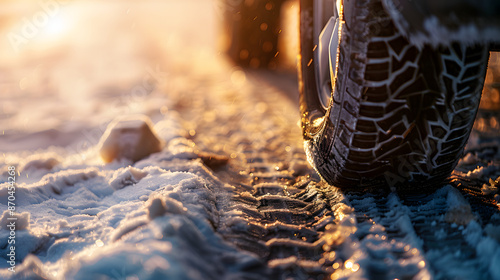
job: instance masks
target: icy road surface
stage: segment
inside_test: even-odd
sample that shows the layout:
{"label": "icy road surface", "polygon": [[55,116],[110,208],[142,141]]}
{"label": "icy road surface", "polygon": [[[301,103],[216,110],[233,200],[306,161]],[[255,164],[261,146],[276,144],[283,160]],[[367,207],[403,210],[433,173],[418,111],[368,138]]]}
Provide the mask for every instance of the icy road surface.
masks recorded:
{"label": "icy road surface", "polygon": [[[384,192],[374,193],[344,192],[323,183],[305,161],[300,131],[296,84],[293,75],[273,72],[246,72],[230,65],[215,47],[219,4],[207,0],[161,1],[93,1],[53,2],[50,10],[38,5],[27,9],[23,1],[2,2],[0,17],[0,46],[0,167],[2,174],[0,181],[0,279],[365,279],[500,279],[500,215],[496,180],[500,175],[500,152],[495,131],[484,127],[496,120],[485,114],[451,180],[433,193],[416,196],[407,196]],[[122,161],[104,164],[99,157],[98,143],[108,124],[117,116],[146,114],[154,121],[156,133],[167,143],[163,150],[135,163]],[[8,169],[15,168],[16,191],[15,272],[11,272],[8,220]],[[47,13],[47,22],[32,22],[39,13]]]}

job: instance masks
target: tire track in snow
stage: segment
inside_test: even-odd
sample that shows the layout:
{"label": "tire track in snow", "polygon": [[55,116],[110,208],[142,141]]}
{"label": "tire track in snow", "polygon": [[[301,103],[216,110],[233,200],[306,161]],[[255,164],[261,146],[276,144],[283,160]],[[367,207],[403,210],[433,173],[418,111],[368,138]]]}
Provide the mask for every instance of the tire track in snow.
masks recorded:
{"label": "tire track in snow", "polygon": [[[191,125],[196,123],[196,134],[192,139],[201,151],[228,158],[226,165],[212,167],[218,179],[234,188],[234,196],[221,217],[219,232],[226,240],[243,250],[254,253],[267,263],[276,278],[311,279],[335,278],[404,279],[446,279],[458,276],[473,279],[491,278],[491,253],[487,258],[480,255],[480,243],[497,242],[486,237],[485,228],[489,220],[482,218],[480,223],[473,219],[452,222],[456,218],[485,216],[499,212],[475,193],[467,194],[463,187],[446,186],[431,193],[418,196],[403,196],[383,190],[367,192],[341,191],[320,181],[314,171],[307,165],[299,130],[295,126],[296,115],[290,114],[290,102],[278,92],[266,85],[262,86],[258,78],[235,90],[233,85],[218,84],[220,96],[211,95],[196,101],[205,107],[191,108],[188,103],[178,107],[206,113],[192,115],[186,122]],[[208,114],[209,119],[202,118]]]}

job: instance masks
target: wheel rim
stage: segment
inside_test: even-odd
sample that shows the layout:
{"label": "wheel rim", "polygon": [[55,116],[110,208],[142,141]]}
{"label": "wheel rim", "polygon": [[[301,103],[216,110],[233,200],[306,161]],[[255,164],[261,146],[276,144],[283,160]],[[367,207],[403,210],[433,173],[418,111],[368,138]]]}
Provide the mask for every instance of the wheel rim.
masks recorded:
{"label": "wheel rim", "polygon": [[313,4],[314,11],[313,34],[315,48],[314,49],[314,56],[313,63],[317,74],[316,75],[317,90],[318,98],[325,111],[329,108],[332,95],[332,90],[335,79],[335,73],[337,57],[338,41],[338,16],[336,4],[334,0],[315,0]]}

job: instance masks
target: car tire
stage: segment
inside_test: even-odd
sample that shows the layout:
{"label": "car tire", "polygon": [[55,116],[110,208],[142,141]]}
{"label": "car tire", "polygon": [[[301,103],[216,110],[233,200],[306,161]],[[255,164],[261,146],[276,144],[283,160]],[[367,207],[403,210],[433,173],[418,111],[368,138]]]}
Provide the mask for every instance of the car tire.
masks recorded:
{"label": "car tire", "polygon": [[488,58],[488,46],[454,43],[450,46],[433,47],[412,45],[395,27],[393,21],[384,9],[381,0],[344,0],[342,6],[338,11],[338,34],[337,60],[331,59],[332,90],[327,103],[322,101],[320,91],[323,85],[318,83],[318,34],[315,30],[315,0],[300,0],[300,50],[299,69],[301,122],[308,160],[324,180],[337,187],[354,189],[365,188],[390,188],[410,192],[420,192],[440,185],[451,173],[460,159],[472,128],[479,104]]}

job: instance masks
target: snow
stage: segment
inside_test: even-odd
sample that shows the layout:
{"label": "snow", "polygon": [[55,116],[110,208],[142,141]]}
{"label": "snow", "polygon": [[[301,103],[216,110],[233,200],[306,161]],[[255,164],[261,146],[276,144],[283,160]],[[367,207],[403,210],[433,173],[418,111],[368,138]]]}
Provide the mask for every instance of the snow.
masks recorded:
{"label": "snow", "polygon": [[419,32],[415,34],[411,34],[409,37],[411,42],[418,46],[422,46],[425,44],[431,44],[435,45],[442,44],[447,44],[451,42],[460,41],[470,44],[473,44],[479,42],[494,42],[500,34],[499,28],[488,26],[481,28],[474,24],[464,24],[455,30],[451,30],[442,25],[437,17],[434,16],[426,17],[423,23],[424,28],[424,32]]}
{"label": "snow", "polygon": [[[495,42],[500,35],[500,29],[496,26],[489,26],[478,20],[478,25],[472,23],[462,24],[458,26],[448,27],[441,23],[440,19],[434,15],[424,13],[428,11],[416,11],[414,17],[418,18],[422,17],[422,28],[410,25],[401,12],[402,7],[400,6],[398,1],[390,0],[383,0],[382,3],[390,15],[399,31],[407,37],[411,43],[421,48],[425,45],[432,45],[434,46],[450,44],[452,42],[463,42],[471,45],[475,43],[488,42]],[[451,13],[451,21],[456,20]],[[414,6],[407,5],[407,9]],[[412,19],[416,22],[419,21]]]}
{"label": "snow", "polygon": [[[176,279],[216,279],[220,273],[237,275],[239,267],[248,262],[258,262],[251,255],[244,253],[225,243],[214,231],[213,226],[219,224],[217,203],[227,192],[223,186],[217,186],[194,173],[207,172],[199,160],[187,160],[177,163],[179,169],[185,169],[185,172],[173,172],[152,166],[140,168],[125,167],[114,170],[65,170],[46,175],[38,183],[18,185],[19,199],[18,206],[26,211],[20,214],[17,239],[22,245],[17,253],[22,260],[29,253],[36,253],[26,260],[15,275],[2,271],[4,279],[33,276],[38,270],[57,279],[88,279],[98,277],[137,277],[142,280],[160,277],[172,277]],[[212,255],[211,259],[201,258],[205,254]],[[5,182],[1,185],[2,191],[8,186]],[[2,231],[2,242],[8,232]],[[228,266],[235,267],[228,272]]]}
{"label": "snow", "polygon": [[[29,81],[28,88],[32,93],[31,101],[17,88],[0,106],[6,118],[1,120],[4,137],[0,140],[3,157],[1,170],[12,164],[17,168],[16,206],[18,213],[16,237],[16,274],[9,272],[5,261],[0,261],[0,279],[29,279],[36,278],[59,279],[240,279],[240,273],[252,276],[251,268],[261,265],[261,260],[227,243],[215,230],[231,189],[216,179],[197,154],[179,115],[172,107],[165,92],[176,91],[190,79],[180,74],[166,82],[169,66],[182,74],[186,65],[185,56],[192,60],[201,59],[209,63],[214,34],[210,31],[201,36],[191,36],[196,29],[172,19],[188,21],[203,20],[211,28],[213,13],[201,13],[214,8],[211,2],[190,1],[161,4],[151,0],[147,3],[83,3],[75,0],[60,11],[72,18],[74,34],[67,34],[62,44],[42,38],[20,50],[21,54],[10,56],[30,58],[38,69],[33,73],[29,64],[26,71],[12,72],[5,79]],[[4,259],[8,251],[6,244],[9,232],[5,230],[8,190],[4,173],[0,182],[0,212],[4,213],[0,222],[0,260]],[[170,58],[168,63],[148,60],[147,55],[155,50],[143,47],[144,38],[137,39],[137,34],[146,30]],[[180,48],[181,37],[191,41],[195,47],[200,41],[207,47],[199,52]],[[78,27],[82,22],[95,24],[107,30],[90,35],[88,26]],[[196,15],[185,17],[192,8],[200,5]],[[188,68],[190,77],[196,77],[197,69]],[[9,106],[17,106],[19,110],[6,112]],[[173,21],[157,21],[168,15]],[[2,46],[7,54],[12,46]],[[130,28],[136,19],[136,29]],[[110,15],[115,20],[108,24]],[[114,38],[107,38],[114,31]],[[104,162],[99,156],[104,153]],[[89,54],[95,55],[90,61]]]}
{"label": "snow", "polygon": [[29,229],[30,225],[30,214],[29,212],[17,213],[11,216],[10,211],[6,210],[7,211],[4,211],[1,218],[0,219],[0,225],[2,229],[4,229],[8,228],[10,221],[7,219],[10,217],[17,219],[16,224],[16,229],[21,231],[24,230]]}
{"label": "snow", "polygon": [[133,167],[129,166],[130,167],[123,168],[113,174],[113,178],[110,181],[110,186],[114,189],[116,190],[121,189],[127,186],[137,184],[140,180],[148,175],[148,173]]}
{"label": "snow", "polygon": [[496,194],[499,188],[490,182],[489,184],[483,184],[483,186],[481,190],[484,195]]}
{"label": "snow", "polygon": [[470,205],[460,193],[460,192],[451,186],[447,186],[448,195],[447,196],[447,201],[448,209],[445,215],[444,220],[450,224],[463,225],[468,225],[474,218]]}
{"label": "snow", "polygon": [[[15,275],[7,270],[8,236],[8,182],[4,170],[0,179],[0,279],[275,279],[273,272],[300,267],[320,274],[325,263],[329,263],[329,273],[344,279],[364,279],[374,271],[388,278],[413,276],[417,279],[433,279],[439,266],[451,268],[444,277],[471,275],[479,270],[493,279],[500,279],[499,215],[486,226],[477,221],[478,211],[472,208],[461,192],[448,184],[435,192],[432,200],[419,202],[418,206],[407,206],[396,193],[388,194],[382,207],[378,198],[370,195],[360,199],[331,187],[311,203],[315,206],[323,204],[332,213],[315,220],[312,229],[276,220],[263,225],[262,233],[271,236],[279,232],[293,232],[319,236],[317,241],[287,239],[285,235],[264,240],[254,246],[285,247],[298,251],[305,248],[315,252],[314,261],[295,256],[278,256],[268,260],[263,256],[240,249],[223,235],[232,231],[249,232],[254,225],[241,214],[248,210],[263,217],[270,213],[244,204],[234,205],[235,188],[242,187],[238,199],[257,205],[270,201],[279,204],[306,205],[305,201],[291,197],[298,190],[281,183],[264,181],[249,185],[229,185],[215,169],[231,163],[248,160],[243,153],[218,154],[213,151],[227,151],[220,139],[201,134],[206,123],[217,123],[212,129],[238,146],[233,149],[241,152],[247,145],[266,146],[274,138],[283,136],[273,134],[269,112],[286,111],[295,121],[297,106],[288,100],[271,94],[261,83],[250,84],[252,77],[240,69],[229,67],[213,47],[214,30],[202,28],[214,24],[213,2],[199,0],[150,1],[101,4],[75,1],[64,8],[75,25],[82,21],[103,28],[78,28],[58,45],[56,38],[47,43],[41,37],[21,51],[22,63],[4,66],[20,71],[2,71],[0,82],[15,93],[2,99],[0,123],[5,132],[0,139],[0,170],[12,165],[16,167],[16,205],[17,209],[16,256],[18,261]],[[304,189],[314,194],[320,193],[319,187],[310,185],[316,180],[305,160],[293,152],[301,147],[299,142],[279,146],[282,142],[266,147],[269,151],[290,153],[289,159],[269,165],[254,163],[255,177],[304,177]],[[486,150],[498,144],[484,144],[476,138],[469,143],[466,157],[460,163],[457,172],[470,181],[479,180],[483,183],[500,176],[497,160],[485,160]],[[458,232],[480,257],[481,264],[459,261],[460,251],[424,250],[424,242],[415,226],[415,216],[432,222],[432,234],[444,243],[452,230]],[[224,118],[247,118],[243,123],[255,133],[248,135],[234,133],[224,124],[217,121]],[[205,111],[194,111],[190,121],[180,113],[183,107],[192,106]],[[219,103],[236,104],[231,111],[217,112]],[[496,182],[483,187],[489,198],[494,195]],[[286,131],[299,130],[282,117],[280,121]],[[370,218],[367,223],[357,222],[360,211]],[[293,218],[311,215],[310,209],[305,209]],[[207,140],[203,147],[193,140],[194,136]],[[257,92],[269,97],[271,101],[257,99]],[[135,37],[137,29],[151,37]],[[47,53],[36,48],[36,44],[45,45]],[[91,32],[96,32],[93,43],[88,41]],[[290,211],[283,209],[277,215],[290,215]],[[117,21],[107,26],[109,16]],[[94,54],[95,66],[87,57]],[[146,88],[145,95],[136,93]],[[402,236],[391,236],[395,231]],[[114,31],[116,37],[108,38]],[[123,147],[116,151],[109,148]]]}
{"label": "snow", "polygon": [[500,264],[500,248],[498,249],[497,249],[493,257],[489,267],[489,272],[491,273],[492,279],[496,280],[500,279],[500,266],[497,264]]}

